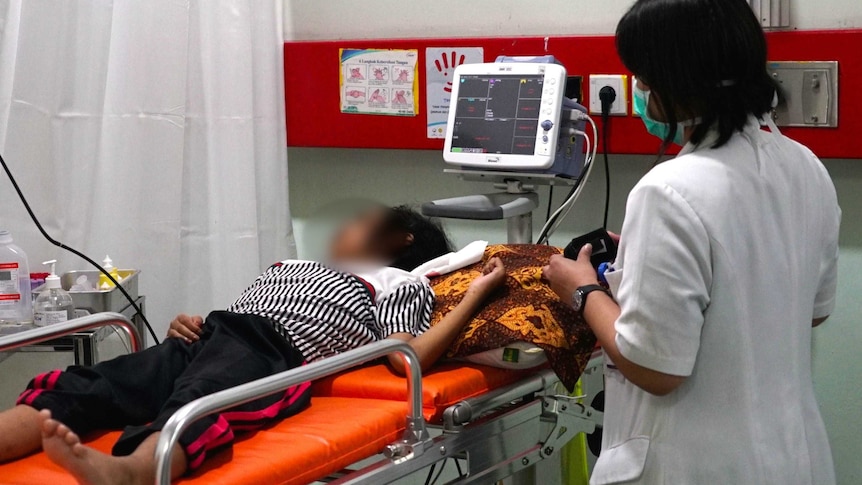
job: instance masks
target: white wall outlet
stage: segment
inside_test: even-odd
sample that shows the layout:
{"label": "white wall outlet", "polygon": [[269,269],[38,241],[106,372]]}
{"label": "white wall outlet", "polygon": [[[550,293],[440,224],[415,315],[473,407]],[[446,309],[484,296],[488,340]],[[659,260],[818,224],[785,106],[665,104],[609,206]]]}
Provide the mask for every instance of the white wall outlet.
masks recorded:
{"label": "white wall outlet", "polygon": [[600,90],[605,86],[611,86],[616,92],[616,98],[611,106],[610,115],[626,116],[628,112],[628,97],[629,95],[627,82],[629,78],[625,75],[590,75],[589,82],[589,108],[591,114],[601,114],[601,101],[599,97]]}

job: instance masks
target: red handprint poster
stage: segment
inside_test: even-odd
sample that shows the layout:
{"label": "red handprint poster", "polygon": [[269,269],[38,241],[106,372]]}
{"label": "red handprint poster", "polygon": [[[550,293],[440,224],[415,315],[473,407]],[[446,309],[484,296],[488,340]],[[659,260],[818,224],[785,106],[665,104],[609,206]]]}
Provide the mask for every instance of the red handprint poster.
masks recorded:
{"label": "red handprint poster", "polygon": [[340,49],[339,55],[340,65],[340,89],[341,109],[342,113],[375,114],[406,116],[415,116],[417,111],[416,102],[417,78],[416,74],[418,54],[418,50],[378,49]]}
{"label": "red handprint poster", "polygon": [[427,138],[445,138],[445,130],[447,122],[452,88],[452,76],[455,68],[461,64],[484,63],[484,53],[482,47],[458,47],[456,48],[426,48],[426,89],[427,111]]}

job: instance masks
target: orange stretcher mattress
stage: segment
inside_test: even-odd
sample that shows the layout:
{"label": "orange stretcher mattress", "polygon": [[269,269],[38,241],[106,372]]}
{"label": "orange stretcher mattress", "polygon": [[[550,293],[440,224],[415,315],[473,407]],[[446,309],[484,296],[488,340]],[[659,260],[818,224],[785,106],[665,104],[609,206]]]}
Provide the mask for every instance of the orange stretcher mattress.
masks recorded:
{"label": "orange stretcher mattress", "polygon": [[[489,391],[514,383],[535,372],[535,369],[518,371],[461,363],[449,363],[436,366],[422,376],[424,417],[430,423],[439,423],[446,408],[465,399],[481,395]],[[407,395],[405,378],[395,375],[387,365],[381,364],[352,370],[323,379],[314,383],[313,396],[379,399],[405,401]]]}
{"label": "orange stretcher mattress", "polygon": [[[399,439],[405,428],[407,411],[405,378],[395,375],[386,365],[378,364],[349,371],[315,382],[310,408],[268,429],[238,436],[232,450],[214,455],[193,475],[175,483],[190,485],[218,485],[259,484],[284,485],[305,484],[338,471],[358,461],[381,452],[385,446]],[[424,417],[431,423],[439,422],[446,408],[463,400],[521,380],[536,370],[515,371],[470,364],[453,363],[437,366],[422,377]],[[18,461],[0,466],[0,485],[71,485],[75,483],[64,471],[52,463],[42,452]],[[120,433],[110,432],[88,439],[87,444],[108,453]]]}
{"label": "orange stretcher mattress", "polygon": [[[176,482],[187,485],[227,485],[250,484],[294,485],[305,484],[340,470],[355,462],[380,452],[387,445],[398,439],[405,428],[406,405],[404,401],[326,397],[314,397],[308,409],[268,429],[238,436],[232,450],[216,454],[191,476]],[[18,461],[0,466],[0,485],[72,485],[76,482],[60,468],[53,464],[43,452]],[[110,432],[89,439],[87,444],[108,453],[120,433]]]}

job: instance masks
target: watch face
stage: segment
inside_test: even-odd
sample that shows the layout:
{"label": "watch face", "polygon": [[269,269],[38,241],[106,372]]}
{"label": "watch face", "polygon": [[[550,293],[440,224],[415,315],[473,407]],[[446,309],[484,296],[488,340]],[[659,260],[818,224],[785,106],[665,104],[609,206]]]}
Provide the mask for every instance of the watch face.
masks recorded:
{"label": "watch face", "polygon": [[575,291],[572,298],[573,302],[573,306],[576,311],[580,311],[582,307],[583,303],[583,294],[581,290],[580,289]]}

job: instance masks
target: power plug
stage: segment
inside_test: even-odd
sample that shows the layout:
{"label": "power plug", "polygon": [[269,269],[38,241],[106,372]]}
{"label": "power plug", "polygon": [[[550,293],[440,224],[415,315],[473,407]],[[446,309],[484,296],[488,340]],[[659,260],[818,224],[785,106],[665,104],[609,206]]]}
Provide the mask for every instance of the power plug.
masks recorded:
{"label": "power plug", "polygon": [[624,116],[628,115],[628,104],[627,79],[627,75],[591,75],[589,83],[589,106],[591,114],[602,114],[602,101],[600,95],[602,88],[609,87],[613,89],[616,96],[610,106],[609,115]]}

